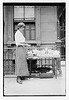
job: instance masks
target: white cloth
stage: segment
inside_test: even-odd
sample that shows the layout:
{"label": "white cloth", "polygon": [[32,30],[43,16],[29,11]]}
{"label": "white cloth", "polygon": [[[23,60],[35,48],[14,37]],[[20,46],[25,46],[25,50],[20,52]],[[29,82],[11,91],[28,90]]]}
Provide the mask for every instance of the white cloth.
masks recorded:
{"label": "white cloth", "polygon": [[23,42],[25,43],[25,38],[22,33],[18,30],[17,31],[15,34],[15,42],[17,46],[19,45],[23,45],[20,43]]}

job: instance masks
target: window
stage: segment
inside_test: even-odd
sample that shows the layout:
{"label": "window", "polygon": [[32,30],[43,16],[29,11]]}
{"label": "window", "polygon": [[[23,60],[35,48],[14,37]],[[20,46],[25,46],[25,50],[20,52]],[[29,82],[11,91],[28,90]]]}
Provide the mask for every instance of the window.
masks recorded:
{"label": "window", "polygon": [[[17,24],[20,22],[24,22],[25,24],[25,30],[24,35],[27,41],[28,40],[36,40],[36,36],[35,27],[35,19],[34,21],[35,15],[35,7],[33,6],[14,6],[14,36],[15,35],[16,30],[17,32]],[[13,35],[13,39],[14,37]],[[15,40],[16,39],[14,39],[14,40]]]}
{"label": "window", "polygon": [[28,20],[32,19],[30,20],[34,19],[34,6],[25,6],[25,20],[26,20],[30,19]]}
{"label": "window", "polygon": [[19,19],[32,20],[36,17],[35,16],[34,6],[14,6],[14,19],[20,20]]}
{"label": "window", "polygon": [[26,40],[35,40],[36,39],[35,30],[35,23],[31,22],[32,23],[26,23],[25,26],[26,24],[25,31],[25,36]]}
{"label": "window", "polygon": [[19,19],[24,18],[24,7],[22,6],[14,6],[14,19]]}

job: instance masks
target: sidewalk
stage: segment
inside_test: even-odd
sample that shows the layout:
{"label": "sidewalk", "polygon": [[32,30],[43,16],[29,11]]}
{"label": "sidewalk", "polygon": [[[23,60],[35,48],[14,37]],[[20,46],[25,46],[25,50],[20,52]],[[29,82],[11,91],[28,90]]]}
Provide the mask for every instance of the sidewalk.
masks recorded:
{"label": "sidewalk", "polygon": [[57,79],[53,78],[46,78],[42,79],[38,78],[32,78],[28,80],[26,80],[22,83],[24,84],[19,84],[16,82],[16,78],[12,77],[14,78],[4,78],[4,95],[65,95],[65,90],[66,92],[65,88],[66,90],[65,83],[65,66],[62,66],[64,65],[63,63],[61,68],[62,68],[62,76],[59,76]]}

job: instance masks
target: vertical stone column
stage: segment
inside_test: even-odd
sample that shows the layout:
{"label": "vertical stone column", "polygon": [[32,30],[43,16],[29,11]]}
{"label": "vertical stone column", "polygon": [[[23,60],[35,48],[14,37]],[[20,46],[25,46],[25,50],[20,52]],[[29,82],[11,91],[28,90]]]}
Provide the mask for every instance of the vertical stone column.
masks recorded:
{"label": "vertical stone column", "polygon": [[58,19],[57,22],[57,36],[56,45],[56,49],[60,51],[61,54],[61,50],[60,47],[61,49],[61,45],[60,34],[60,24]]}
{"label": "vertical stone column", "polygon": [[40,46],[41,41],[40,37],[41,39],[40,30],[40,6],[36,6],[36,34],[37,46]]}
{"label": "vertical stone column", "polygon": [[5,25],[3,27],[4,29],[3,33],[4,31],[3,35],[4,33],[4,47],[7,42],[8,38],[8,33],[7,22],[8,18],[7,17],[8,14],[7,11],[8,13],[7,8],[5,5],[3,8],[4,9],[3,12],[4,10],[3,14],[4,20],[3,18],[4,22],[3,24]]}
{"label": "vertical stone column", "polygon": [[59,52],[60,51],[61,54],[60,48],[61,46],[61,39],[60,41],[59,37],[57,37],[56,44],[56,48]]}
{"label": "vertical stone column", "polygon": [[[56,65],[58,72],[59,70],[59,75],[62,75],[61,65],[60,61],[61,63],[61,57],[59,58],[57,58]],[[61,41],[58,36],[56,43],[56,48],[60,53],[60,57],[61,55],[61,50],[60,52],[61,45]]]}
{"label": "vertical stone column", "polygon": [[7,22],[8,34],[8,43],[7,41],[8,46],[11,46],[11,43],[13,39],[13,6],[8,6],[7,8],[8,12],[8,16],[7,16],[8,18]]}
{"label": "vertical stone column", "polygon": [[57,37],[61,38],[60,37],[60,24],[58,19],[57,21]]}

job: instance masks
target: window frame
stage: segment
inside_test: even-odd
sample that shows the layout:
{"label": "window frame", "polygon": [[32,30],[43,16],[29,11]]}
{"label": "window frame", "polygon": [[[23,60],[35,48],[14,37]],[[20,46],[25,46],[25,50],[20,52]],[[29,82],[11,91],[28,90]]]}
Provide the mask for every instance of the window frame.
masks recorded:
{"label": "window frame", "polygon": [[[31,20],[31,19],[26,20],[25,17],[25,6],[23,6],[24,8],[24,18],[14,18],[14,5],[13,7],[13,41],[15,41],[14,34],[15,36],[15,24],[20,22],[29,23],[34,23],[35,25],[35,29],[34,27],[35,33],[35,39],[31,39],[31,28],[30,31],[30,39],[25,41],[36,41],[36,29],[35,16],[35,5],[34,8],[34,19]],[[24,32],[24,37],[25,35],[25,30]]]}

